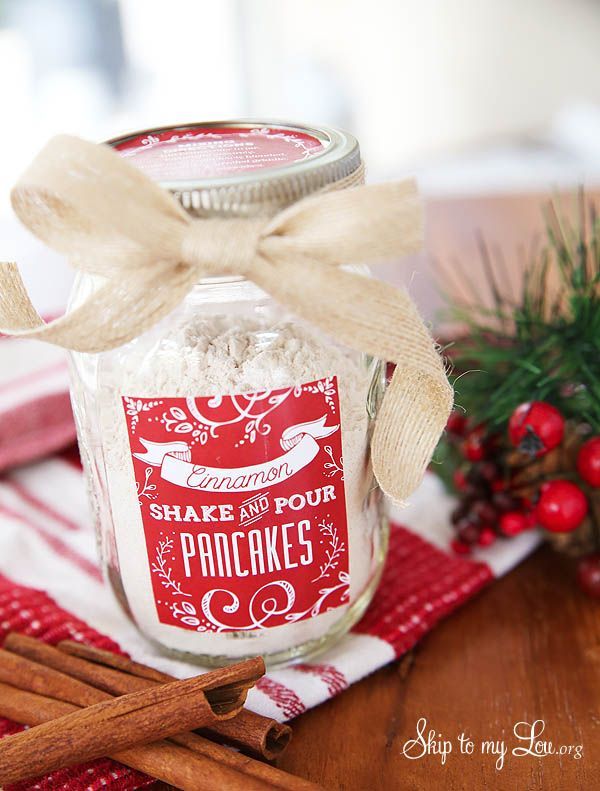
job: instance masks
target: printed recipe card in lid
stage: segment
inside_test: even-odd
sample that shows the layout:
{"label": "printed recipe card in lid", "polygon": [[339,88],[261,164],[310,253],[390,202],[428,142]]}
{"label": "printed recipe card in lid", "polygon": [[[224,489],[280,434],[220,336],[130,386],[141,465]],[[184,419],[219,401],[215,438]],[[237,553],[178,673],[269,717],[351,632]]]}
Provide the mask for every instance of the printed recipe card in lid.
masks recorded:
{"label": "printed recipe card in lid", "polygon": [[[348,630],[363,613],[375,589],[386,550],[387,530],[380,493],[370,465],[370,434],[385,384],[382,362],[340,344],[281,305],[251,281],[228,268],[228,260],[214,260],[214,276],[201,278],[173,313],[128,344],[94,355],[73,353],[73,396],[82,452],[107,575],[121,604],[145,636],[167,650],[213,665],[259,653],[275,664],[324,649]],[[266,217],[315,191],[342,189],[363,180],[358,143],[349,135],[329,129],[238,122],[152,130],[110,142],[123,157],[172,192],[190,215],[203,218]],[[79,305],[95,287],[91,275],[78,275],[71,306]]]}

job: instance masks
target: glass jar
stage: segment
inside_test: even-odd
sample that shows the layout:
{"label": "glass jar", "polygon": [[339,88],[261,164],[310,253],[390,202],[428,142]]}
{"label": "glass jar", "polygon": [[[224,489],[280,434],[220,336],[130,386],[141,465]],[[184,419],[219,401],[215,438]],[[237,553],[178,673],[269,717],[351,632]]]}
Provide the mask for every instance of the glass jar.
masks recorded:
{"label": "glass jar", "polygon": [[[121,605],[143,634],[167,652],[212,666],[261,653],[271,665],[310,655],[331,645],[360,618],[375,591],[387,547],[387,526],[380,492],[371,470],[369,449],[371,428],[385,386],[384,364],[341,345],[287,311],[253,283],[239,276],[201,280],[175,311],[146,333],[119,348],[97,355],[72,353],[72,395],[81,452],[105,571]],[[355,139],[334,130],[239,122],[153,130],[111,142],[131,162],[164,184],[194,217],[268,215],[316,189],[341,187],[359,171],[360,155]],[[98,284],[89,275],[81,274],[75,284],[70,305],[80,304]]]}

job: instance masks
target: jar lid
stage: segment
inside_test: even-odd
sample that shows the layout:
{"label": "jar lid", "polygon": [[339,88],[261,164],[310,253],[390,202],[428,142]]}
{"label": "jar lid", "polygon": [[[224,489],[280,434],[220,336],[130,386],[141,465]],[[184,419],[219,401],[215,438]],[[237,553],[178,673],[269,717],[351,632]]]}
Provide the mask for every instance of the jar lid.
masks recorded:
{"label": "jar lid", "polygon": [[225,214],[239,216],[270,214],[315,191],[348,179],[358,182],[362,173],[358,142],[352,135],[335,129],[266,121],[239,120],[191,124],[157,128],[134,133],[108,141],[121,155],[171,192],[188,212],[196,216]]}

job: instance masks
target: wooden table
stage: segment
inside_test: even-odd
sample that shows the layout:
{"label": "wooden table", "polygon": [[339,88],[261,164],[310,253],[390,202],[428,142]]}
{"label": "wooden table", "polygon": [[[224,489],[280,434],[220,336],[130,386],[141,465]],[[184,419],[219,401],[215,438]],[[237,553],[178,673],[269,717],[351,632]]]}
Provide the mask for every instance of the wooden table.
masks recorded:
{"label": "wooden table", "polygon": [[[348,689],[335,699],[299,717],[294,724],[294,740],[279,764],[289,771],[321,783],[326,789],[388,791],[411,789],[441,790],[468,789],[570,791],[600,789],[600,603],[586,598],[574,583],[572,562],[544,547],[510,574],[496,582],[431,632],[411,654]],[[520,721],[532,722],[541,718],[547,724],[542,739],[551,739],[555,746],[583,744],[583,757],[578,761],[569,756],[513,757],[508,753],[502,771],[495,770],[496,756],[478,753],[481,740],[505,740],[509,748],[527,744],[513,737],[513,724]],[[411,761],[403,755],[403,744],[416,737],[416,724],[421,717],[454,746],[443,766],[439,755],[431,754]],[[476,743],[473,755],[459,754],[458,736],[462,732]]]}
{"label": "wooden table", "polygon": [[[600,788],[600,603],[587,599],[574,584],[572,562],[545,547],[502,580],[495,583],[429,634],[412,654],[354,686],[335,699],[296,719],[294,742],[280,764],[288,770],[319,782],[329,789],[446,789],[534,789],[574,791]],[[542,230],[539,195],[434,201],[428,204],[427,245],[430,256],[449,259],[457,255],[467,267],[478,289],[483,285],[474,230],[480,230],[492,244],[501,241],[510,272],[516,277],[519,267],[516,251]],[[541,739],[551,739],[555,746],[583,744],[583,759],[552,755],[543,758],[507,756],[502,771],[495,770],[495,757],[479,753],[481,740],[505,740],[509,748],[525,745],[513,735],[514,722],[543,719],[547,725]],[[439,755],[432,754],[412,761],[403,756],[403,743],[416,737],[417,722],[422,717],[454,747],[443,766]],[[431,271],[422,257],[416,265],[404,267],[404,278],[420,305],[434,305]],[[457,754],[460,732],[475,742],[474,754]],[[389,267],[383,276],[398,279]]]}

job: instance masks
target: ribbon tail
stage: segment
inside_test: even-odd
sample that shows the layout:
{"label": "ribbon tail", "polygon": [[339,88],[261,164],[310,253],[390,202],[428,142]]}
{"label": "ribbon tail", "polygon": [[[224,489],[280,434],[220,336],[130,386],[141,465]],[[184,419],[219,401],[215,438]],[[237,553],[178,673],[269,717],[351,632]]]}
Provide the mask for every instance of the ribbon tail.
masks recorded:
{"label": "ribbon tail", "polygon": [[453,403],[453,391],[447,380],[443,362],[429,333],[408,294],[384,282],[331,267],[325,267],[311,260],[296,256],[292,259],[285,256],[273,263],[261,255],[254,263],[251,276],[260,286],[303,318],[346,346],[397,364],[397,369],[381,406],[375,428],[372,446],[373,470],[383,490],[395,500],[401,501],[408,497],[420,481],[444,428]]}
{"label": "ribbon tail", "polygon": [[16,331],[33,331],[46,325],[30,300],[16,263],[0,262],[0,331],[9,334]]}
{"label": "ribbon tail", "polygon": [[447,381],[398,364],[386,393],[377,416],[372,442],[372,461],[374,473],[383,491],[397,502],[402,502],[413,492],[420,483],[447,422],[453,399],[452,391]]}
{"label": "ribbon tail", "polygon": [[180,267],[176,270],[167,265],[154,267],[148,272],[130,272],[126,281],[107,280],[83,303],[62,317],[47,323],[41,318],[31,302],[15,264],[0,264],[0,332],[12,336],[39,339],[74,351],[94,353],[117,347],[133,339],[155,324],[177,306],[192,287],[198,275],[191,267]]}

